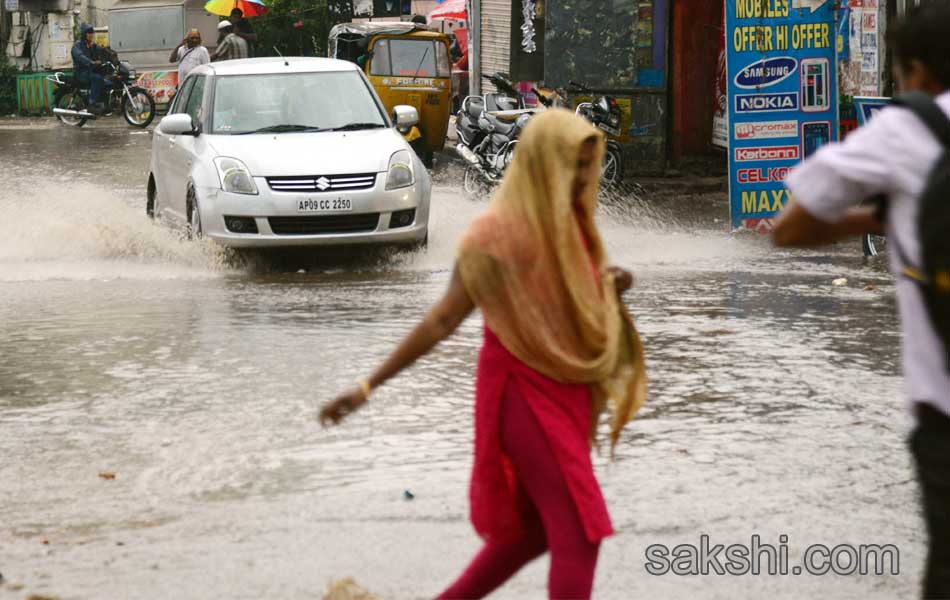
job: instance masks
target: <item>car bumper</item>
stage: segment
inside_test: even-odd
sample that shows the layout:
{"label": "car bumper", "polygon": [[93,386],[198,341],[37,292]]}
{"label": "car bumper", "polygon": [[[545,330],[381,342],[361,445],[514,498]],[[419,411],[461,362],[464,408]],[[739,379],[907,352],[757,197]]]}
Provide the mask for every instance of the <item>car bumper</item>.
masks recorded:
{"label": "car bumper", "polygon": [[[248,195],[225,192],[217,188],[199,189],[199,204],[204,235],[223,245],[236,248],[269,248],[363,244],[412,244],[426,239],[428,222],[430,189],[428,183],[419,180],[412,186],[396,190],[385,191],[385,173],[380,173],[373,189],[341,192],[274,192],[264,178],[255,177],[259,195]],[[347,198],[352,206],[352,210],[330,210],[318,212],[302,212],[297,208],[301,200],[333,200]],[[241,217],[253,219],[257,233],[240,233],[228,228],[227,217]],[[393,213],[415,209],[412,221],[401,226],[393,223]],[[352,221],[343,229],[356,227],[358,231],[338,231],[325,223],[334,220],[347,219]],[[281,227],[276,223],[281,220],[292,229],[300,227],[303,222],[305,229],[314,223],[319,232],[287,233],[288,226]],[[353,225],[352,220],[360,221],[359,225]]]}

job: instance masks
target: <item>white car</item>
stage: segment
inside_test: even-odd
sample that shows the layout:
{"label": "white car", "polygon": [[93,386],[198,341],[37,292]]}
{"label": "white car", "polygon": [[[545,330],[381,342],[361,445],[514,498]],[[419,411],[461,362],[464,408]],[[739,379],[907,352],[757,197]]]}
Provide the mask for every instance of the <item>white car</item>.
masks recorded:
{"label": "white car", "polygon": [[147,189],[147,214],[185,229],[193,236],[205,236],[230,247],[253,248],[370,243],[424,245],[427,239],[431,181],[427,171],[401,134],[419,121],[414,107],[396,106],[391,120],[366,77],[355,64],[334,59],[289,57],[223,61],[200,66],[188,75],[153,137]]}

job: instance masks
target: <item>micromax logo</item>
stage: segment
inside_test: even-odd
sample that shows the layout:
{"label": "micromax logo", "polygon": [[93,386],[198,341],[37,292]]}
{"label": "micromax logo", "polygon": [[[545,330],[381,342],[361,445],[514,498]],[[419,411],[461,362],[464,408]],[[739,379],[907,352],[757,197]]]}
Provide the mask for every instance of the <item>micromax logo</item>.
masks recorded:
{"label": "micromax logo", "polygon": [[776,146],[774,147],[744,148],[739,148],[735,149],[735,160],[739,162],[761,161],[782,160],[798,160],[800,155],[799,146]]}
{"label": "micromax logo", "polygon": [[747,123],[737,123],[735,126],[736,139],[742,140],[753,139],[761,139],[791,137],[798,137],[798,122],[794,120],[778,121]]}

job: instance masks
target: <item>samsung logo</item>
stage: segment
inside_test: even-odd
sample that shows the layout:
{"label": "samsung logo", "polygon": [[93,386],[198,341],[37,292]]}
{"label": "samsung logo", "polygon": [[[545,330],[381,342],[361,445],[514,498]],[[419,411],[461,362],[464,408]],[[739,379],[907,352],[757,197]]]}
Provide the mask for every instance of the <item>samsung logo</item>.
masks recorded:
{"label": "samsung logo", "polygon": [[798,65],[797,59],[790,57],[777,57],[758,61],[747,66],[738,73],[735,78],[735,85],[740,88],[749,89],[772,86],[786,79],[795,73]]}

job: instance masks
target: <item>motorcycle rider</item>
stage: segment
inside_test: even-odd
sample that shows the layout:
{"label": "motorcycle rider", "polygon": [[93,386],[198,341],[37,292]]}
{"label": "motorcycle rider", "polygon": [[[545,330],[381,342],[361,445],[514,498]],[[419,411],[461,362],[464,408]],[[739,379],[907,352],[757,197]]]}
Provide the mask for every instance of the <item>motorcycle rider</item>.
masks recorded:
{"label": "motorcycle rider", "polygon": [[88,85],[90,89],[89,96],[90,111],[96,114],[102,114],[105,105],[99,102],[103,87],[107,85],[105,78],[94,69],[102,63],[98,58],[100,50],[94,41],[94,29],[91,25],[83,23],[80,29],[80,37],[73,46],[71,52],[74,68],[75,77],[82,85]]}

